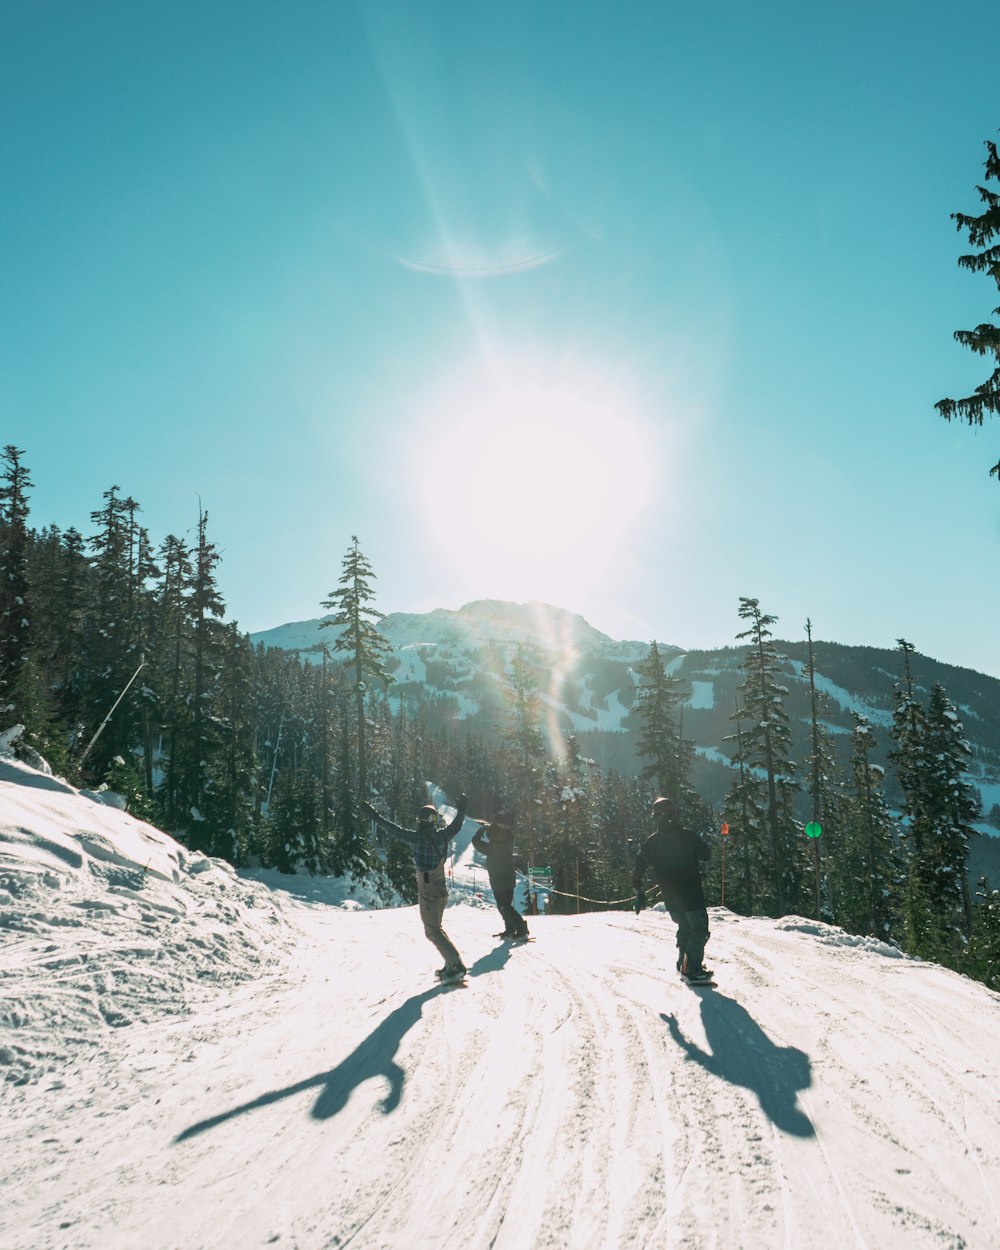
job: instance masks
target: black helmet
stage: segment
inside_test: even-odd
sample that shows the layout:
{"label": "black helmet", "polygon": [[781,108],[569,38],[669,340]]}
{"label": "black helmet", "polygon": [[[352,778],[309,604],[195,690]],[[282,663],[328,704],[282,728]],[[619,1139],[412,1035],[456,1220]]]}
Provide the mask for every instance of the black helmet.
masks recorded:
{"label": "black helmet", "polygon": [[438,813],[436,808],[431,804],[426,804],[420,808],[417,814],[418,823],[422,824],[429,823],[436,823]]}
{"label": "black helmet", "polygon": [[676,816],[677,810],[674,800],[661,796],[656,799],[653,804],[651,810],[651,815],[656,819]]}

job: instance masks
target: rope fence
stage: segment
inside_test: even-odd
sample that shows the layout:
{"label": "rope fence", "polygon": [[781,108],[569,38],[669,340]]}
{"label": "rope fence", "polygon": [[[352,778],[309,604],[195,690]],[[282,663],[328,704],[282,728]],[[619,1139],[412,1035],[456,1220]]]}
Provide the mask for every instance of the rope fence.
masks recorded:
{"label": "rope fence", "polygon": [[[617,900],[596,900],[576,893],[557,890],[547,886],[542,888],[546,894],[569,898],[597,905],[612,907],[632,903],[636,897],[636,894]],[[646,892],[647,905],[649,900],[660,894],[659,887],[654,887]],[[530,893],[531,891],[529,881],[528,886]]]}

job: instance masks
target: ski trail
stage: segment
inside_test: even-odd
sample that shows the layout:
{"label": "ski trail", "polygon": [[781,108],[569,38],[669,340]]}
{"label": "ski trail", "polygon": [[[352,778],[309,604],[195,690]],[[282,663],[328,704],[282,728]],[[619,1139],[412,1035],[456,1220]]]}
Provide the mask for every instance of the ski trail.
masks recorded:
{"label": "ski trail", "polygon": [[[788,1250],[833,1244],[859,1250],[949,1250],[997,1242],[995,1078],[986,1064],[1000,1027],[1000,1000],[941,970],[839,948],[776,923],[713,915],[712,961],[718,969],[718,989],[692,990],[673,971],[673,926],[661,913],[534,918],[535,944],[513,949],[492,940],[493,911],[454,906],[446,924],[469,963],[468,986],[445,990],[432,979],[437,956],[423,939],[414,909],[356,914],[304,905],[292,908],[296,933],[279,969],[218,995],[187,1017],[107,1032],[103,1049],[88,1045],[76,1067],[25,1093],[18,1114],[0,1123],[0,1150],[8,1164],[3,1245],[11,1250],[97,1250],[141,1244],[149,1250],[257,1250],[280,1244],[303,1250],[435,1250],[454,1243],[470,1250],[653,1250]],[[183,1203],[149,1200],[179,1192]]]}

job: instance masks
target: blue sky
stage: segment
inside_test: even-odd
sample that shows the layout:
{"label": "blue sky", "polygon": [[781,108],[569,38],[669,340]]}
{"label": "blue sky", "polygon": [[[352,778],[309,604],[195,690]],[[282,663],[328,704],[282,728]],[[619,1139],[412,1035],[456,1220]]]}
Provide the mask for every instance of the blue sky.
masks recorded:
{"label": "blue sky", "polygon": [[8,0],[0,12],[0,442],[21,446],[34,481],[31,522],[84,529],[112,484],[136,497],[154,539],[195,529],[200,499],[223,555],[220,580],[230,615],[249,631],[318,615],[354,533],[374,566],[382,611],[421,611],[489,597],[557,603],[613,635],[695,647],[733,643],[740,595],[758,597],[782,637],[801,638],[807,616],[817,638],[890,647],[901,635],[933,657],[1000,675],[1000,485],[987,474],[1000,455],[1000,430],[947,426],[932,409],[936,399],[967,394],[989,371],[951,336],[990,318],[996,287],[955,264],[966,245],[949,214],[977,211],[986,141],[1000,130],[999,7],[976,0],[951,14],[940,3],[723,3],[418,0],[401,3],[120,3]]}

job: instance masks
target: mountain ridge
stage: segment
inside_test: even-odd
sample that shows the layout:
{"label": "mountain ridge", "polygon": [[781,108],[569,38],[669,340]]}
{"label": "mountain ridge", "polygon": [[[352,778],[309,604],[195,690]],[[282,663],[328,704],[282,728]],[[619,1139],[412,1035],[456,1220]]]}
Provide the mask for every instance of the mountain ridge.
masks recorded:
{"label": "mountain ridge", "polygon": [[[577,737],[581,750],[604,768],[635,774],[642,765],[636,753],[639,723],[635,713],[636,665],[648,655],[650,642],[613,639],[590,626],[582,616],[542,603],[513,604],[500,600],[477,600],[457,610],[387,614],[379,627],[392,646],[390,700],[418,703],[432,728],[463,723],[468,731],[495,736],[507,719],[502,680],[517,653],[536,681],[549,732]],[[689,650],[657,643],[669,673],[681,681],[686,697],[682,733],[694,743],[696,758],[691,781],[706,800],[717,804],[732,784],[731,735],[746,646]],[[813,646],[824,721],[841,764],[849,759],[854,712],[867,716],[876,734],[875,762],[888,765],[894,686],[900,671],[897,650],[814,640]],[[1000,679],[945,663],[915,652],[911,656],[911,670],[918,696],[923,700],[939,681],[960,714],[973,753],[968,776],[979,792],[985,818],[981,831],[995,835],[1000,829]],[[787,693],[784,703],[791,722],[793,758],[807,757],[810,716],[806,640],[775,640]],[[320,662],[326,631],[318,618],[251,635],[252,641],[298,652],[307,662]]]}

